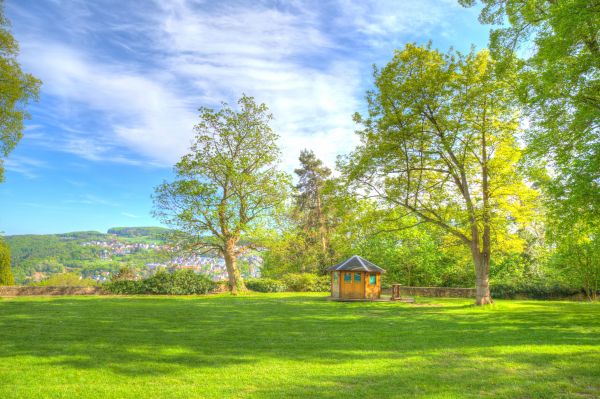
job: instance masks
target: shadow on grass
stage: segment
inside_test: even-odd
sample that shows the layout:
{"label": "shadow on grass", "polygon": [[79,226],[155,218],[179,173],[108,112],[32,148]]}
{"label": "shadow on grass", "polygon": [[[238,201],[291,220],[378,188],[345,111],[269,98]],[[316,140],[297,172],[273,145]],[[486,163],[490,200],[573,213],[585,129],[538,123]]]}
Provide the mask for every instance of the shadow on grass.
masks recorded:
{"label": "shadow on grass", "polygon": [[296,377],[292,385],[258,384],[253,396],[339,397],[350,389],[354,395],[366,397],[383,395],[416,396],[439,392],[459,396],[482,396],[491,389],[498,396],[551,397],[552,390],[567,386],[585,395],[597,393],[600,368],[591,366],[600,362],[600,306],[558,302],[504,302],[491,309],[475,308],[463,301],[441,301],[442,307],[417,307],[392,303],[335,303],[318,296],[271,296],[221,296],[206,298],[140,297],[62,298],[4,301],[0,302],[0,358],[33,357],[50,359],[50,365],[82,370],[100,369],[124,376],[162,376],[177,373],[183,369],[206,370],[235,367],[249,367],[261,363],[298,362],[327,371],[315,378]]}

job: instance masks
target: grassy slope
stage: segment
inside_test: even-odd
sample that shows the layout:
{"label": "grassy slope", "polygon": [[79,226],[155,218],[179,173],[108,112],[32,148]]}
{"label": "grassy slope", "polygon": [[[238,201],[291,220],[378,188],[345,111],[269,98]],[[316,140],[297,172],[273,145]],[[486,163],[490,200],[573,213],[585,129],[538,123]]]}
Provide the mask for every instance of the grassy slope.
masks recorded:
{"label": "grassy slope", "polygon": [[311,397],[495,397],[547,398],[554,397],[598,397],[600,393],[600,304],[526,301],[499,301],[496,306],[486,309],[473,308],[466,300],[421,300],[434,303],[424,306],[390,303],[338,303],[326,301],[322,294],[258,294],[235,298],[227,296],[189,298],[161,297],[80,297],[0,299],[0,398],[83,397],[167,397],[171,398],[206,397],[306,398]]}

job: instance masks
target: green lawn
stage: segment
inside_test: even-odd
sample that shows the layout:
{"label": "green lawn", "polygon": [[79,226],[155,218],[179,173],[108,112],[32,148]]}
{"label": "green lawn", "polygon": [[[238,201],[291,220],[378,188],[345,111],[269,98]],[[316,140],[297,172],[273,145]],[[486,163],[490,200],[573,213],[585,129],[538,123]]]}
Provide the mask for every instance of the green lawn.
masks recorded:
{"label": "green lawn", "polygon": [[288,294],[250,294],[235,298],[227,295],[200,297],[68,297],[0,299],[0,398],[70,398],[74,397],[115,398],[181,398],[200,397],[307,398],[480,397],[532,398],[573,397],[591,398],[600,396],[600,304],[532,301],[498,301],[495,306],[483,309],[473,307],[468,300],[420,299],[418,305],[391,303],[339,303],[327,301],[323,294]]}

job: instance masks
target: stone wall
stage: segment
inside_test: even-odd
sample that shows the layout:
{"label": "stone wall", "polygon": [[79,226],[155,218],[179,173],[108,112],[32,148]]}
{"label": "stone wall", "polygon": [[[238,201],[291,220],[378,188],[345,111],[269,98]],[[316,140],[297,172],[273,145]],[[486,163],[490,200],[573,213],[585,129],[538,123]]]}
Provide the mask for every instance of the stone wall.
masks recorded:
{"label": "stone wall", "polygon": [[[462,288],[440,287],[420,287],[400,286],[400,296],[407,296],[438,297],[467,298],[476,298],[476,288]],[[547,298],[547,300],[560,300],[583,301],[587,300],[586,296],[581,293],[570,295],[571,296],[558,296]],[[524,294],[517,294],[513,299],[521,300],[536,299]],[[391,289],[382,290],[384,294],[391,295]]]}
{"label": "stone wall", "polygon": [[67,295],[98,295],[106,293],[100,287],[63,287],[41,286],[0,286],[0,297],[31,296],[44,296]]}
{"label": "stone wall", "polygon": [[[418,287],[400,286],[400,296],[412,296],[435,297],[443,297],[466,298],[475,298],[476,294],[476,288],[461,288],[439,287]],[[386,293],[391,295],[391,289],[387,289]]]}

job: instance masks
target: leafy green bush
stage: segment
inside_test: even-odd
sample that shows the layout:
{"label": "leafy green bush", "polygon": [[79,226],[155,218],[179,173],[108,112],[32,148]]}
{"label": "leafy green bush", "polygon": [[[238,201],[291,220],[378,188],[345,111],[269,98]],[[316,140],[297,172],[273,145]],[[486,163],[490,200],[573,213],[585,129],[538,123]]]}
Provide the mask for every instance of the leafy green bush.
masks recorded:
{"label": "leafy green bush", "polygon": [[172,278],[172,285],[170,294],[177,295],[200,294],[204,294],[208,293],[217,287],[217,284],[207,277],[203,275],[196,274],[191,270],[179,270],[171,274]]}
{"label": "leafy green bush", "polygon": [[111,281],[116,282],[116,281],[127,280],[134,280],[136,276],[134,270],[127,266],[125,266],[120,268],[118,272],[112,276]]}
{"label": "leafy green bush", "polygon": [[0,285],[14,285],[15,283],[14,277],[12,273],[11,266],[11,261],[10,250],[8,246],[2,241],[0,241]]}
{"label": "leafy green bush", "polygon": [[205,276],[197,274],[190,270],[178,270],[172,273],[161,270],[154,275],[146,279],[137,281],[131,280],[121,280],[115,281],[105,284],[105,289],[111,293],[120,294],[160,294],[177,295],[206,294],[216,288],[217,284]]}
{"label": "leafy green bush", "polygon": [[144,280],[134,281],[136,280],[117,280],[105,284],[103,287],[106,291],[116,294],[130,294],[128,295],[142,294],[146,293],[145,291]]}
{"label": "leafy green bush", "polygon": [[279,280],[268,278],[254,278],[250,279],[246,279],[245,282],[247,288],[253,291],[260,292],[283,292],[287,290],[287,287],[285,283]]}
{"label": "leafy green bush", "polygon": [[309,273],[289,273],[291,274],[284,275],[282,279],[288,290],[296,292],[325,292],[330,290],[330,279],[328,275],[322,276]]}
{"label": "leafy green bush", "polygon": [[39,282],[29,284],[32,286],[54,286],[56,287],[61,286],[80,287],[84,287],[97,286],[98,284],[95,280],[88,278],[83,278],[77,273],[61,273],[52,275],[46,279]]}
{"label": "leafy green bush", "polygon": [[534,299],[555,299],[567,297],[580,293],[581,289],[554,282],[555,283],[548,283],[541,281],[528,281],[526,282],[491,284],[490,289],[492,297],[500,299],[513,299],[517,297],[524,297]]}

